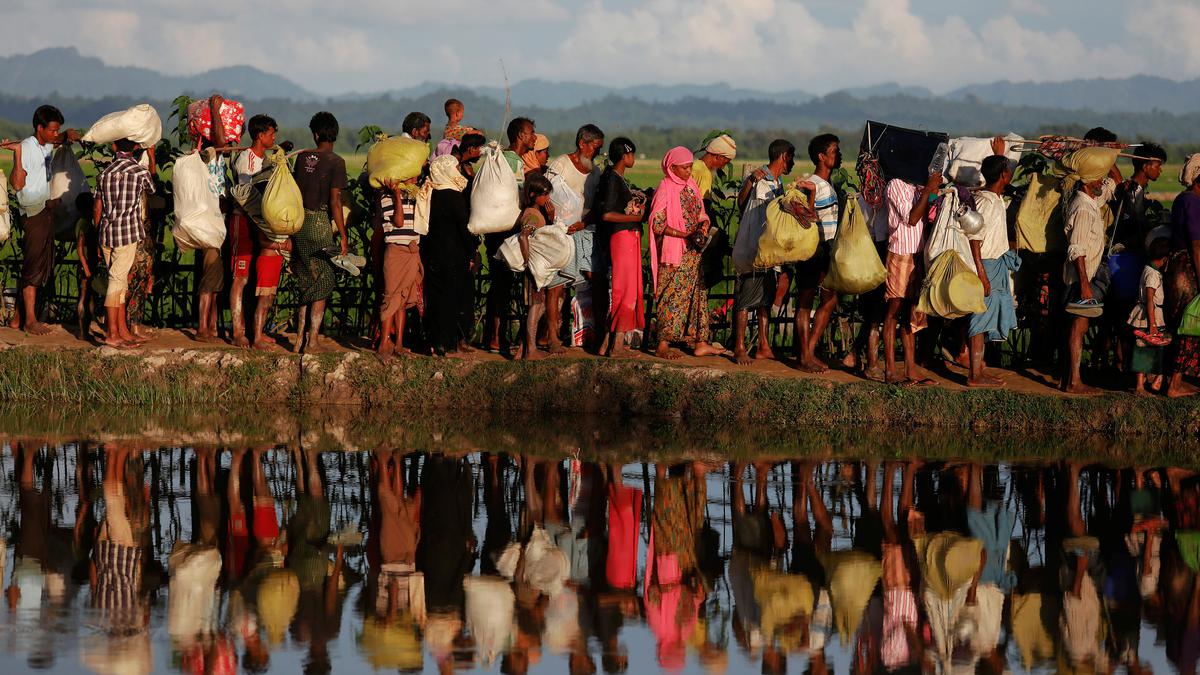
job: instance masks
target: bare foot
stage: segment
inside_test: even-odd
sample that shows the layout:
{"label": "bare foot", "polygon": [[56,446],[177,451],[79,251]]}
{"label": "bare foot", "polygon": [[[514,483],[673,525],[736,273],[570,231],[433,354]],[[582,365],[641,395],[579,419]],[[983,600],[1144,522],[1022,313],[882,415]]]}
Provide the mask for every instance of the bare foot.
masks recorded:
{"label": "bare foot", "polygon": [[262,339],[254,342],[252,346],[253,349],[258,351],[273,352],[280,352],[284,350],[273,340],[265,337]]}
{"label": "bare foot", "polygon": [[749,353],[743,348],[739,348],[735,350],[733,358],[735,363],[740,366],[748,366],[752,364],[753,360],[749,355]]}
{"label": "bare foot", "polygon": [[858,360],[857,356],[854,352],[850,352],[842,359],[842,365],[847,369],[853,370],[858,367]]}
{"label": "bare foot", "polygon": [[828,371],[828,366],[822,361],[815,356],[801,360],[799,367],[802,371],[813,373],[823,373]]}
{"label": "bare foot", "polygon": [[291,350],[293,354],[297,354],[301,353],[304,342],[303,336],[297,335],[294,339]]}
{"label": "bare foot", "polygon": [[233,346],[241,348],[249,348],[250,344],[249,340],[243,335],[239,336],[235,336],[233,342]]}
{"label": "bare foot", "polygon": [[757,360],[775,360],[775,355],[769,346],[761,345],[754,351],[753,358]]}
{"label": "bare foot", "polygon": [[668,360],[677,360],[682,358],[683,354],[677,350],[669,348],[667,344],[662,344],[655,350],[655,356]]}
{"label": "bare foot", "polygon": [[521,356],[521,360],[528,361],[538,360],[546,357],[548,355],[535,348],[531,349],[527,345]]}
{"label": "bare foot", "polygon": [[41,322],[35,322],[26,326],[25,331],[28,334],[38,336],[43,336],[49,334],[52,328]]}
{"label": "bare foot", "polygon": [[1004,386],[1004,382],[998,377],[986,374],[981,374],[978,378],[968,379],[968,386],[978,388],[998,388]]}
{"label": "bare foot", "polygon": [[693,349],[693,356],[700,357],[718,355],[723,351],[706,342],[698,342]]}
{"label": "bare foot", "polygon": [[554,343],[550,343],[548,351],[552,355],[559,355],[567,353],[569,351],[568,347],[567,347],[562,344],[557,342],[552,342]]}
{"label": "bare foot", "polygon": [[124,350],[133,348],[135,345],[119,338],[109,338],[102,341],[101,345],[117,349]]}
{"label": "bare foot", "polygon": [[884,382],[884,371],[877,364],[876,366],[867,368],[863,373],[863,377],[868,380],[879,382]]}
{"label": "bare foot", "polygon": [[1145,387],[1141,387],[1135,386],[1133,392],[1136,396],[1143,397],[1149,397],[1153,395],[1152,391]]}
{"label": "bare foot", "polygon": [[1179,386],[1169,387],[1168,386],[1166,395],[1172,398],[1188,396],[1200,393],[1200,389],[1186,382],[1180,381]]}
{"label": "bare foot", "polygon": [[460,341],[457,347],[457,352],[464,354],[468,354],[477,351],[472,347],[465,341]]}
{"label": "bare foot", "polygon": [[1080,395],[1096,395],[1102,393],[1100,389],[1084,384],[1081,381],[1073,384],[1068,384],[1062,389],[1066,393]]}

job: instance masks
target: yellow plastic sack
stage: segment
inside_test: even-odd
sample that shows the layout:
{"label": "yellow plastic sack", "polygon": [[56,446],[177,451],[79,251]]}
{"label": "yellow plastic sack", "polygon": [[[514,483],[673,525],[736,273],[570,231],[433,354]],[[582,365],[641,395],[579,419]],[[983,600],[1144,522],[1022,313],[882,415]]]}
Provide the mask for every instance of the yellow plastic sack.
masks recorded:
{"label": "yellow plastic sack", "polygon": [[969,267],[955,251],[947,250],[934,259],[925,277],[917,306],[918,311],[930,315],[951,319],[986,311],[984,299],[983,285],[976,272]]}
{"label": "yellow plastic sack", "polygon": [[837,233],[832,245],[830,269],[822,285],[837,293],[857,295],[875,289],[887,279],[887,272],[880,258],[856,198],[848,198],[846,202]]}
{"label": "yellow plastic sack", "polygon": [[766,221],[764,229],[758,240],[758,247],[754,262],[756,268],[770,268],[778,265],[809,260],[815,252],[819,242],[818,226],[814,223],[804,228],[797,218],[781,208],[784,203],[807,203],[807,197],[803,192],[793,189],[770,202],[766,209]]}
{"label": "yellow plastic sack", "polygon": [[367,161],[367,168],[370,184],[376,188],[381,188],[390,183],[398,183],[419,176],[430,152],[429,146],[424,142],[402,137],[390,137],[375,143],[368,152]]}
{"label": "yellow plastic sack", "polygon": [[263,217],[271,233],[280,236],[289,236],[298,232],[302,227],[305,215],[302,194],[289,168],[283,150],[275,150],[273,159],[275,166],[263,195],[261,208]]}
{"label": "yellow plastic sack", "polygon": [[1031,178],[1026,195],[1019,208],[1016,223],[1017,249],[1037,253],[1065,251],[1066,246],[1062,225],[1061,203],[1063,192],[1063,179],[1049,174],[1034,174]]}

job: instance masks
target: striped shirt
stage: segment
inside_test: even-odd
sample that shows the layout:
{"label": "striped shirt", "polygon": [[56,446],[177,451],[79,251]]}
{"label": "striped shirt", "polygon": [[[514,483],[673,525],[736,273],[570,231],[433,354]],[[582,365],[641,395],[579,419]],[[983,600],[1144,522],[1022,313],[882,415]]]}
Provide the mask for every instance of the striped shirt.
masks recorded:
{"label": "striped shirt", "polygon": [[97,180],[99,196],[102,202],[102,215],[99,230],[99,246],[114,248],[136,243],[145,236],[142,225],[142,195],[153,193],[155,189],[148,170],[134,161],[131,155],[119,152],[116,158],[102,171]]}
{"label": "striped shirt", "polygon": [[398,227],[393,220],[395,208],[393,195],[387,192],[381,192],[379,214],[385,243],[404,245],[419,241],[420,235],[414,230],[415,218],[415,200],[403,195],[401,201],[403,227]]}
{"label": "striped shirt", "polygon": [[924,223],[920,220],[914,225],[909,225],[909,216],[920,192],[918,187],[899,179],[892,179],[887,183],[886,194],[889,233],[888,242],[888,252],[900,255],[915,255],[921,251],[924,243]]}
{"label": "striped shirt", "polygon": [[837,231],[840,215],[839,205],[837,193],[830,183],[816,174],[812,174],[802,179],[812,182],[815,187],[814,202],[813,206],[823,241],[828,241],[834,238]]}

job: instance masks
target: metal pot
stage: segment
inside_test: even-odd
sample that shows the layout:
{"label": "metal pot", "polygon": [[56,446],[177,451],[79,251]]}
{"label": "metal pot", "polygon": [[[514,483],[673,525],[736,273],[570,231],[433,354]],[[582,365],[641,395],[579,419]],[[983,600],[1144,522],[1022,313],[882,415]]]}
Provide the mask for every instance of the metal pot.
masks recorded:
{"label": "metal pot", "polygon": [[968,235],[974,235],[979,233],[982,229],[984,224],[982,216],[968,205],[964,203],[960,205],[954,214],[955,219],[959,227]]}

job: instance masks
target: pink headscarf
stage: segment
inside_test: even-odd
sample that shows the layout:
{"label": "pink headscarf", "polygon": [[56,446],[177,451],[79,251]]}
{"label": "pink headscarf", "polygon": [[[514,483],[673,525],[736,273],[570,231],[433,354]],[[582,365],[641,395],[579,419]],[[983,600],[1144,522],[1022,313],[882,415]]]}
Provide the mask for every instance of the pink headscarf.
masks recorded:
{"label": "pink headscarf", "polygon": [[[681,206],[681,196],[686,189],[693,191],[698,201],[702,199],[695,181],[690,178],[686,181],[682,180],[670,170],[672,166],[690,164],[693,160],[692,152],[687,147],[678,146],[667,152],[662,162],[664,177],[654,195],[650,212],[650,222],[653,222],[655,215],[661,211],[666,213],[666,227],[682,231],[687,229]],[[663,236],[659,243],[652,226],[650,232],[650,250],[652,274],[656,291],[658,267],[660,262],[670,265],[680,265],[682,258],[686,243],[683,238],[677,237]],[[708,221],[708,215],[702,211],[701,216],[702,221]]]}

